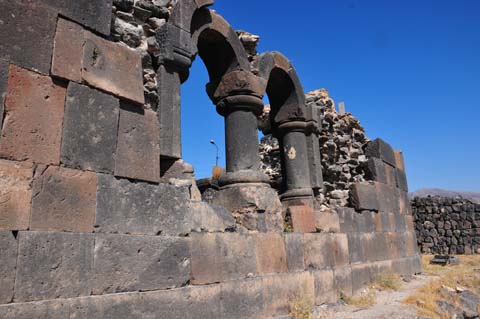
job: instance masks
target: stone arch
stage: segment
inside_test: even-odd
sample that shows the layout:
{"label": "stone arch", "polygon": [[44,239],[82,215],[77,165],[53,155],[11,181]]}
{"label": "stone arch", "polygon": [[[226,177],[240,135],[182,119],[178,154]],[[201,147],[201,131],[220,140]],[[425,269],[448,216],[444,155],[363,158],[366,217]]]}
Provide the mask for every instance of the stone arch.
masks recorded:
{"label": "stone arch", "polygon": [[[217,106],[217,110],[225,119],[227,176],[220,182],[224,184],[251,183],[265,182],[268,178],[261,173],[258,152],[258,134],[256,117],[261,111],[263,107],[260,90],[261,79],[252,73],[247,54],[233,28],[221,16],[206,7],[214,2],[210,0],[179,0],[175,6],[170,20],[157,35],[160,43],[164,43],[159,52],[159,72],[165,75],[158,80],[160,84],[165,79],[167,84],[173,81],[176,95],[159,104],[161,126],[167,136],[164,142],[166,152],[174,153],[174,156],[162,154],[166,158],[177,158],[181,157],[180,146],[180,130],[173,134],[174,127],[179,127],[180,109],[179,87],[188,77],[189,68],[196,56],[200,56],[208,70],[210,81],[207,85],[207,92],[213,103]],[[172,91],[170,85],[167,91]],[[158,90],[163,94],[163,90]]]}
{"label": "stone arch", "polygon": [[269,119],[271,132],[279,141],[281,147],[282,161],[282,173],[284,181],[284,192],[281,198],[286,201],[295,200],[301,198],[311,198],[313,194],[310,173],[310,165],[307,138],[311,116],[305,104],[305,94],[302,85],[294,68],[288,59],[282,54],[278,52],[268,52],[257,57],[253,64],[254,71],[264,80],[262,89],[262,93],[267,94],[270,102],[270,110]]}

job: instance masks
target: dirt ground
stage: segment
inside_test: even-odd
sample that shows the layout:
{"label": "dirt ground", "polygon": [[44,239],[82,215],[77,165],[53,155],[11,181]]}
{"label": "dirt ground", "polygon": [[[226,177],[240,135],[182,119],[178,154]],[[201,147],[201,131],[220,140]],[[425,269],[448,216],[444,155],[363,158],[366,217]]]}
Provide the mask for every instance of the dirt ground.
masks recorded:
{"label": "dirt ground", "polygon": [[419,276],[415,276],[410,282],[404,283],[398,291],[381,291],[376,293],[375,304],[372,306],[365,309],[359,308],[355,306],[345,305],[340,305],[324,309],[327,307],[320,307],[315,311],[319,319],[407,319],[422,318],[417,312],[416,308],[412,305],[408,305],[403,302],[407,297],[414,293],[416,289],[426,284],[433,277],[421,275]]}

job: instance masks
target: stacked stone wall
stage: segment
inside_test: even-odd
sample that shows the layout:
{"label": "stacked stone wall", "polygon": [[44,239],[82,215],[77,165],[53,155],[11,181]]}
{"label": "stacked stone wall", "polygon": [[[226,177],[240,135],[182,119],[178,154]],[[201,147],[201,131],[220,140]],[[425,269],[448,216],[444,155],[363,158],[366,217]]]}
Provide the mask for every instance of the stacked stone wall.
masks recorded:
{"label": "stacked stone wall", "polygon": [[[194,180],[193,167],[174,157],[168,166],[161,160],[163,135],[172,133],[161,129],[161,121],[174,123],[161,112],[177,107],[179,88],[153,78],[151,72],[169,73],[154,60],[152,34],[165,24],[173,7],[170,1],[122,1],[94,0],[68,1],[43,0],[1,1],[0,30],[0,219],[0,319],[179,318],[268,318],[287,314],[291,300],[299,296],[318,304],[337,300],[341,294],[350,295],[374,280],[386,268],[408,277],[421,270],[411,215],[397,184],[380,173],[376,181],[356,188],[356,208],[334,207],[329,211],[297,202],[287,208],[283,206],[276,191],[266,185],[255,185],[240,191],[226,187],[217,198],[217,204],[202,201]],[[380,159],[377,169],[385,174],[385,163],[400,171],[399,164],[391,162],[390,148],[378,141],[372,147],[372,156]],[[168,54],[178,54],[170,47],[173,38],[186,30],[167,29],[165,41],[156,42]],[[205,0],[176,1],[185,12],[212,2]],[[155,94],[163,93],[163,108],[154,106]],[[129,31],[131,26],[142,29],[138,42]],[[288,215],[292,226],[284,229],[284,218]]]}
{"label": "stacked stone wall", "polygon": [[458,197],[452,198],[433,196],[422,198],[416,197],[411,201],[419,249],[426,254],[480,254],[480,204],[473,203],[472,201]]}

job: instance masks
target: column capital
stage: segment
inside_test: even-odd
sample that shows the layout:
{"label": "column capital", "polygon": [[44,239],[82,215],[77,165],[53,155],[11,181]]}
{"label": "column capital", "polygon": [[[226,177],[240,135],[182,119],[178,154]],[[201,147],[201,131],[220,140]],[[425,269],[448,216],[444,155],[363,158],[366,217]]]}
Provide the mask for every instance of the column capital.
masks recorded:
{"label": "column capital", "polygon": [[260,97],[253,95],[231,95],[223,98],[217,102],[217,111],[220,115],[224,116],[232,112],[239,110],[249,111],[253,113],[258,116],[262,113],[264,105],[263,101]]}
{"label": "column capital", "polygon": [[286,133],[293,132],[297,132],[306,133],[309,128],[309,123],[308,123],[304,120],[293,120],[291,121],[287,121],[279,124],[276,129],[278,133],[282,135]]}

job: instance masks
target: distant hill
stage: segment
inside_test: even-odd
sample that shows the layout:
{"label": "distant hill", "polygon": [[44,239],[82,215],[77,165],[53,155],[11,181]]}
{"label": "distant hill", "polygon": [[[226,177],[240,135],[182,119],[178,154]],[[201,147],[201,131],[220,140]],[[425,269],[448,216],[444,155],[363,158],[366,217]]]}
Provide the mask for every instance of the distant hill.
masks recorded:
{"label": "distant hill", "polygon": [[410,198],[419,197],[426,197],[429,195],[434,196],[451,197],[460,196],[464,198],[469,199],[476,203],[480,204],[480,192],[469,192],[453,191],[441,189],[431,188],[424,188],[419,190],[418,190],[409,194]]}

